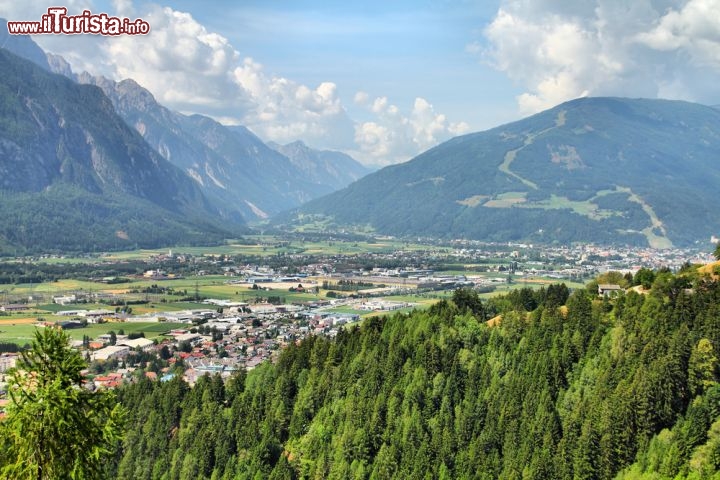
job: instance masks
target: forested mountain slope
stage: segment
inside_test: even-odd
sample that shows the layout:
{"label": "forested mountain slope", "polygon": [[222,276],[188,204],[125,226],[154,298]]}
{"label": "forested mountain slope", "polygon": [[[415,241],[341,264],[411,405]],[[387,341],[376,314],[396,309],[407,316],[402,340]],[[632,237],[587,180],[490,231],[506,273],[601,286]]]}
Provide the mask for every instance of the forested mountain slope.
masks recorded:
{"label": "forested mountain slope", "polygon": [[720,111],[711,107],[680,101],[616,98],[580,98],[524,119],[483,132],[464,135],[450,140],[402,164],[390,166],[365,177],[346,188],[300,207],[298,214],[279,218],[286,223],[316,221],[321,215],[328,224],[369,226],[384,234],[478,239],[487,241],[584,242],[649,245],[656,247],[691,244],[699,240],[706,241],[720,229],[713,199],[720,190]]}
{"label": "forested mountain slope", "polygon": [[138,133],[129,128],[115,112],[111,103],[98,87],[77,84],[62,76],[51,73],[0,48],[0,159],[0,251],[68,251],[141,247],[179,244],[217,242],[237,232],[237,225],[221,225],[215,208],[190,178],[151,149]]}
{"label": "forested mountain slope", "polygon": [[[46,70],[61,74],[76,82],[100,87],[112,103],[117,114],[166,160],[186,173],[212,203],[225,222],[242,223],[246,220],[262,219],[343,187],[370,171],[348,156],[338,152],[311,150],[300,142],[280,148],[271,147],[243,126],[225,126],[204,115],[186,115],[173,111],[158,103],[150,92],[131,79],[116,82],[101,76],[93,76],[86,72],[77,75],[73,73],[69,63],[59,55],[47,54],[27,35],[9,35],[6,30],[6,21],[0,17],[0,44],[8,50],[39,65]],[[281,152],[284,148],[291,159]]]}
{"label": "forested mountain slope", "polygon": [[[203,378],[192,390],[179,379],[160,384],[143,380],[118,392],[120,400],[130,411],[130,428],[118,457],[117,478],[218,479],[224,478],[519,479],[608,479],[631,467],[627,479],[650,471],[662,471],[665,479],[718,471],[718,417],[720,411],[716,345],[720,345],[720,284],[690,270],[679,276],[660,271],[648,294],[628,293],[616,299],[598,299],[594,291],[580,290],[569,295],[562,285],[534,292],[528,288],[481,304],[475,295],[464,290],[426,311],[371,319],[338,335],[337,339],[311,338],[284,351],[276,365],[266,363],[223,384],[219,378]],[[501,324],[490,328],[484,321],[502,312]]]}

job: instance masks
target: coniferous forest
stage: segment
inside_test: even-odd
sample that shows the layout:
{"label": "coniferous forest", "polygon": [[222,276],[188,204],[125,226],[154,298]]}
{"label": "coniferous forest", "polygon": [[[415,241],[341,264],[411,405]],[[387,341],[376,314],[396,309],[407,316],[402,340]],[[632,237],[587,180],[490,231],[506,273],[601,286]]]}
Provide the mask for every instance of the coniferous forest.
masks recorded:
{"label": "coniferous forest", "polygon": [[[241,372],[224,384],[219,378],[204,377],[191,389],[179,378],[162,384],[142,380],[117,392],[128,413],[128,430],[113,467],[118,478],[147,479],[323,478],[420,479],[503,479],[714,478],[720,464],[720,386],[717,382],[720,335],[720,283],[692,272],[678,275],[658,273],[649,291],[602,299],[592,290],[567,291],[562,285],[539,290],[523,301],[521,293],[481,302],[472,292],[455,292],[454,301],[442,301],[429,310],[365,320],[362,326],[346,329],[334,340],[314,337],[286,349],[275,364],[267,363],[246,374]],[[489,327],[485,321],[491,309],[500,309],[503,318]]]}

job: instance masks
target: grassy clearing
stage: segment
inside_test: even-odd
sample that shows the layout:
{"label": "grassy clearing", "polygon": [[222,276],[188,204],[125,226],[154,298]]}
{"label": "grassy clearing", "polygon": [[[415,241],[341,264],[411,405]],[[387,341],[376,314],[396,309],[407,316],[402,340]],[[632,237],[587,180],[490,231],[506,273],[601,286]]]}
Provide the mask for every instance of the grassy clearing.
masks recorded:
{"label": "grassy clearing", "polygon": [[[424,250],[429,248],[425,245],[413,244],[389,238],[381,237],[375,241],[354,242],[339,240],[314,242],[299,240],[291,240],[281,237],[262,235],[252,235],[243,238],[242,243],[237,240],[229,240],[225,244],[216,246],[194,247],[179,246],[166,248],[133,250],[95,254],[75,257],[49,258],[35,259],[38,263],[61,264],[88,264],[88,263],[148,260],[159,255],[165,255],[171,252],[177,255],[208,256],[251,256],[266,257],[285,254],[329,254],[379,252],[390,252],[398,250]],[[87,283],[74,285],[69,281],[61,281],[57,289],[74,289],[85,288],[92,289]],[[310,231],[322,231],[322,224],[327,222],[318,222],[308,218],[309,225],[298,229]],[[367,228],[357,232],[370,236],[374,234],[372,229]]]}
{"label": "grassy clearing", "polygon": [[500,171],[506,174],[515,178],[527,186],[536,190],[538,189],[537,184],[527,179],[526,179],[510,170],[511,163],[516,159],[517,153],[530,143],[532,143],[532,140],[529,136],[525,143],[523,146],[506,152],[502,164],[498,167]]}
{"label": "grassy clearing", "polygon": [[502,194],[498,195],[494,198],[484,203],[483,206],[489,208],[510,208],[514,206],[522,204],[527,201],[527,192],[507,192]]}
{"label": "grassy clearing", "polygon": [[86,281],[70,279],[63,279],[53,282],[49,282],[37,284],[29,284],[29,283],[9,285],[3,285],[2,289],[13,295],[29,295],[34,292],[39,293],[54,294],[59,292],[84,290],[85,291],[97,291],[108,287],[107,285]]}
{"label": "grassy clearing", "polygon": [[523,278],[521,277],[513,277],[512,283],[498,283],[494,284],[495,288],[493,292],[479,294],[482,299],[488,299],[498,295],[506,293],[512,290],[529,287],[530,288],[539,289],[540,287],[555,284],[564,283],[569,289],[577,289],[586,287],[583,283],[569,281],[569,280],[538,277]]}
{"label": "grassy clearing", "polygon": [[38,317],[47,316],[48,312],[38,309],[33,307],[28,310],[6,314],[0,315],[0,323],[10,323],[22,321],[28,318],[36,319]]}
{"label": "grassy clearing", "polygon": [[518,205],[522,208],[533,208],[549,210],[560,209],[568,209],[578,214],[594,220],[600,220],[615,216],[620,214],[612,210],[600,209],[596,204],[592,203],[592,199],[584,201],[574,201],[564,197],[560,197],[553,194],[550,199],[546,200]]}
{"label": "grassy clearing", "polygon": [[71,256],[40,258],[34,261],[37,263],[46,264],[60,265],[75,264],[82,264],[102,262],[103,260],[102,255],[93,256],[71,257]]}
{"label": "grassy clearing", "polygon": [[166,303],[163,303],[159,305],[155,305],[157,309],[161,310],[174,311],[190,310],[201,309],[205,309],[212,308],[212,305],[205,304],[197,302],[170,302]]}
{"label": "grassy clearing", "polygon": [[344,314],[353,314],[364,315],[368,313],[368,311],[366,310],[354,309],[350,307],[338,307],[334,308],[331,308],[324,311],[335,313]]}
{"label": "grassy clearing", "polygon": [[34,337],[33,334],[36,328],[34,318],[32,323],[20,323],[8,325],[6,324],[0,324],[0,342],[14,343],[19,345],[23,345],[32,341]]}
{"label": "grassy clearing", "polygon": [[292,223],[292,230],[297,233],[329,233],[341,231],[345,231],[349,233],[364,235],[374,235],[375,229],[369,224],[337,225],[333,216],[317,215],[307,215],[300,213]]}
{"label": "grassy clearing", "polygon": [[[115,331],[117,334],[120,329],[126,334],[143,332],[146,338],[152,339],[159,337],[173,329],[182,328],[188,328],[188,324],[174,323],[165,323],[150,322],[146,323],[117,323],[91,324],[83,328],[65,330],[73,340],[82,340],[84,335],[86,335],[93,339],[100,335]],[[8,325],[0,324],[0,342],[9,342],[23,345],[32,341],[36,327],[34,323]]]}
{"label": "grassy clearing", "polygon": [[474,208],[481,204],[490,197],[486,195],[476,195],[460,200],[456,200],[456,203],[465,206]]}
{"label": "grassy clearing", "polygon": [[650,225],[643,229],[642,232],[646,237],[650,246],[657,249],[673,248],[673,244],[666,235],[666,231],[663,223],[656,214],[651,206],[629,188],[617,186],[616,191],[629,194],[628,200],[635,203],[639,204],[643,210],[648,216],[650,220]]}
{"label": "grassy clearing", "polygon": [[[408,250],[419,250],[428,248],[422,245],[414,245],[399,241],[391,240],[383,240],[375,242],[347,242],[339,240],[316,242],[296,241],[289,241],[280,237],[266,236],[249,236],[245,239],[253,243],[249,244],[233,242],[218,246],[210,247],[176,247],[165,249],[137,250],[109,253],[102,256],[100,260],[109,261],[132,260],[145,260],[158,255],[166,254],[170,251],[177,255],[210,256],[229,255],[254,256],[265,257],[284,254],[331,254],[377,252],[389,252],[401,249]],[[304,227],[307,231],[317,231],[319,225],[309,224]],[[86,262],[97,261],[97,259],[78,258],[77,262]]]}

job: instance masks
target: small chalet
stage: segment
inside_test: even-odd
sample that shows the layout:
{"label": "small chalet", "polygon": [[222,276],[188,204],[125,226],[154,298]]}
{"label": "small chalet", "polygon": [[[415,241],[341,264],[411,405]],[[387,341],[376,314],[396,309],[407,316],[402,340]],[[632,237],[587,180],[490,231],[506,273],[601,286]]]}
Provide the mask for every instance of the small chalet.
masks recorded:
{"label": "small chalet", "polygon": [[607,296],[613,296],[624,290],[620,285],[614,284],[598,284],[598,296],[604,297]]}

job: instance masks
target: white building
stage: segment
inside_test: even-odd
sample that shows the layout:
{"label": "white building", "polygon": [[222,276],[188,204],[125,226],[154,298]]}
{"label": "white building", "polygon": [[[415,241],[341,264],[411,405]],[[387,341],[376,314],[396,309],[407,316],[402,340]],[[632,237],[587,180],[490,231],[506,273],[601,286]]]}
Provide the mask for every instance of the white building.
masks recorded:
{"label": "white building", "polygon": [[142,337],[134,339],[127,339],[117,343],[117,345],[122,346],[126,346],[133,350],[139,348],[144,351],[148,351],[153,348],[154,344],[152,340]]}
{"label": "white building", "polygon": [[130,347],[126,346],[114,345],[116,346],[108,346],[101,349],[95,351],[91,353],[91,360],[96,361],[105,361],[113,359],[117,359],[125,357],[130,351]]}
{"label": "white building", "polygon": [[76,295],[72,294],[73,295],[59,296],[53,297],[53,303],[61,305],[65,305],[73,303],[76,301]]}
{"label": "white building", "polygon": [[14,368],[19,357],[19,354],[11,353],[4,353],[0,355],[0,372],[5,372],[12,368]]}

